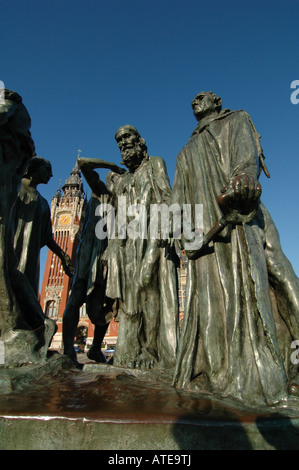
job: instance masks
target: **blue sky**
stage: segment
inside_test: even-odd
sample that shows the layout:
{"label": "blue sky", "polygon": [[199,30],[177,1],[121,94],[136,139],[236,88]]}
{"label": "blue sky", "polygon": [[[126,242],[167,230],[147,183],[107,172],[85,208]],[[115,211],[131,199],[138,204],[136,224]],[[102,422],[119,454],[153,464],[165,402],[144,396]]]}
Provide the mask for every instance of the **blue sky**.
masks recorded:
{"label": "blue sky", "polygon": [[[298,44],[298,24],[299,0],[224,1],[178,0],[107,0],[0,0],[1,13],[0,48],[1,63],[0,78],[7,87],[20,93],[32,119],[32,132],[38,155],[50,159],[54,176],[47,186],[39,186],[40,193],[50,202],[62,178],[64,183],[75,163],[78,149],[82,149],[82,156],[97,157],[119,163],[120,156],[114,137],[116,129],[123,124],[134,124],[146,140],[150,154],[165,158],[171,184],[174,178],[176,156],[187,141],[196,125],[190,103],[197,92],[210,89],[223,98],[223,106],[232,109],[245,109],[250,115],[258,131],[262,136],[262,144],[272,179],[261,176],[263,191],[262,199],[269,210],[279,230],[284,251],[299,275],[298,236],[299,105],[291,104],[291,82],[299,79]],[[46,251],[42,250],[41,270],[44,266]]]}

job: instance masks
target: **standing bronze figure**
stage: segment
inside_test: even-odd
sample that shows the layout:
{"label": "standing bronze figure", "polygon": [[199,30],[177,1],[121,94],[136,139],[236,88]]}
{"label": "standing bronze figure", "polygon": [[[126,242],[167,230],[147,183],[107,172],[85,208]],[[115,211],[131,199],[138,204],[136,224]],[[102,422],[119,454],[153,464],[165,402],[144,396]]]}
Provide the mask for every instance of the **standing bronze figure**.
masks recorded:
{"label": "standing bronze figure", "polygon": [[260,200],[261,188],[258,178],[262,169],[268,175],[260,142],[260,137],[246,111],[222,110],[222,100],[211,92],[202,92],[195,97],[192,103],[194,114],[199,123],[188,142],[178,155],[172,201],[181,204],[203,204],[204,244],[201,249],[186,253],[189,258],[186,295],[185,312],[174,380],[175,386],[216,393],[225,397],[233,397],[245,402],[271,405],[287,399],[292,381],[297,371],[290,358],[292,339],[299,339],[299,281],[281,248],[278,232],[268,212]]}
{"label": "standing bronze figure", "polygon": [[[101,190],[108,195],[109,206],[115,217],[113,228],[113,236],[109,236],[107,227],[101,226],[107,233],[108,244],[101,258],[105,266],[106,298],[114,300],[114,309],[118,311],[119,330],[113,365],[119,366],[149,369],[155,367],[172,368],[175,364],[178,328],[178,312],[176,258],[174,247],[168,241],[150,237],[143,229],[150,227],[150,207],[154,204],[169,204],[171,197],[170,185],[164,161],[159,157],[150,157],[144,140],[134,126],[126,125],[117,130],[115,137],[122,156],[122,162],[128,169],[123,172],[112,168],[106,179],[106,188]],[[80,168],[110,168],[103,160],[80,158]],[[105,236],[98,232],[97,236],[105,241]],[[108,219],[107,226],[111,225]]]}
{"label": "standing bronze figure", "polygon": [[37,362],[46,358],[48,347],[56,329],[55,321],[46,318],[40,306],[36,295],[26,276],[18,268],[18,260],[14,252],[13,241],[14,232],[12,210],[21,183],[21,179],[29,162],[35,155],[35,146],[30,132],[31,122],[29,114],[22,101],[21,97],[17,93],[10,90],[4,90],[4,103],[0,105],[0,246],[0,320],[1,340],[4,344],[5,357],[4,362],[6,367],[32,362]]}
{"label": "standing bronze figure", "polygon": [[14,233],[14,244],[15,252],[19,262],[18,266],[18,270],[25,274],[29,281],[38,299],[39,295],[40,253],[40,249],[45,245],[56,254],[61,260],[64,270],[68,276],[72,277],[73,273],[73,267],[70,258],[59,246],[55,241],[53,236],[49,204],[41,195],[37,189],[38,184],[47,184],[52,176],[52,167],[48,160],[39,157],[35,157],[30,160],[27,169],[22,179],[22,184],[15,203],[13,212],[14,224],[15,228]]}
{"label": "standing bronze figure", "polygon": [[99,363],[105,363],[106,359],[101,349],[103,339],[111,320],[117,313],[114,309],[114,300],[106,297],[106,269],[102,262],[103,253],[107,247],[108,242],[107,238],[101,239],[96,236],[96,226],[100,219],[96,212],[100,205],[108,203],[110,196],[107,189],[95,169],[103,166],[115,172],[123,172],[123,169],[113,164],[102,160],[79,157],[77,161],[84,176],[92,191],[84,215],[85,221],[76,255],[75,270],[70,295],[63,316],[63,334],[64,354],[70,357],[79,369],[83,367],[78,363],[74,343],[74,339],[79,321],[80,307],[86,302],[86,311],[91,321],[94,325],[94,333],[93,342],[87,353],[89,358]]}
{"label": "standing bronze figure", "polygon": [[[114,365],[124,365],[129,367],[144,368],[160,367],[169,368],[174,366],[177,346],[178,312],[176,257],[174,248],[158,239],[152,238],[149,233],[143,233],[144,229],[150,226],[150,210],[152,204],[170,204],[171,190],[164,160],[159,157],[150,157],[144,140],[133,126],[128,125],[118,128],[115,138],[121,152],[122,162],[128,169],[123,175],[107,174],[107,186],[113,197],[113,204],[119,214],[120,197],[125,198],[127,210],[135,207],[139,213],[139,235],[135,238],[127,231],[126,238],[110,240],[104,256],[108,265],[107,296],[119,300],[119,331],[114,361]],[[118,237],[122,227],[118,227]]]}

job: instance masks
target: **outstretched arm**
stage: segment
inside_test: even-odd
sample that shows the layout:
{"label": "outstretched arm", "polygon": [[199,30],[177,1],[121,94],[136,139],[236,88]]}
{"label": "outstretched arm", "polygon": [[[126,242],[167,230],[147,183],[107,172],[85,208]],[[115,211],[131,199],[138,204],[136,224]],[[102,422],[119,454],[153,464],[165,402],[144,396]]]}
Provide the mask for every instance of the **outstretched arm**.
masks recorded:
{"label": "outstretched arm", "polygon": [[77,161],[81,169],[90,169],[105,168],[119,174],[124,174],[125,170],[117,165],[111,162],[105,161],[101,159],[95,158],[90,158],[78,157]]}
{"label": "outstretched arm", "polygon": [[99,176],[95,169],[101,168],[105,168],[110,170],[116,173],[121,174],[125,172],[125,170],[117,166],[116,164],[99,159],[95,158],[89,158],[79,157],[77,161],[84,176],[88,184],[94,193],[98,195],[105,194],[109,193],[109,192],[104,182],[101,181]]}

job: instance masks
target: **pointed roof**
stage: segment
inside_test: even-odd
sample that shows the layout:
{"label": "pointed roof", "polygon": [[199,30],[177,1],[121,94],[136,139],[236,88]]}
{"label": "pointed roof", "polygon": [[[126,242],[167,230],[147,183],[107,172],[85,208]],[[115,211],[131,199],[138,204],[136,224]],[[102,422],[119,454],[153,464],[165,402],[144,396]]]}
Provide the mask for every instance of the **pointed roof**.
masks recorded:
{"label": "pointed roof", "polygon": [[62,188],[64,191],[65,186],[75,186],[79,188],[82,184],[81,172],[80,172],[77,161],[76,162],[75,166],[71,172],[70,176],[65,180],[65,183],[63,187]]}
{"label": "pointed roof", "polygon": [[63,192],[67,188],[73,191],[76,191],[77,195],[84,195],[83,182],[83,181],[79,167],[77,159],[74,167],[71,172],[69,177],[65,180],[65,184],[62,187]]}

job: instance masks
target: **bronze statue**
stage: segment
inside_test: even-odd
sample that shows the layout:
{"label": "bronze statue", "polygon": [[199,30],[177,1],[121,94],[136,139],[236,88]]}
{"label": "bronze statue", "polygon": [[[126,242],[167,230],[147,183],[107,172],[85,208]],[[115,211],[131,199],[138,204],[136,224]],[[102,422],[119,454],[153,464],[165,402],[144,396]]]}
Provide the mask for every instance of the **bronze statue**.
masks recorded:
{"label": "bronze statue", "polygon": [[[128,169],[123,175],[107,174],[107,188],[113,196],[113,204],[118,215],[128,211],[128,215],[133,217],[139,212],[139,227],[133,223],[133,233],[128,232],[131,221],[127,226],[127,234],[123,233],[124,227],[118,222],[118,236],[109,240],[103,259],[107,261],[108,273],[106,295],[119,301],[119,331],[113,365],[141,368],[163,367],[170,368],[174,366],[177,346],[178,314],[176,263],[176,256],[174,248],[169,242],[152,238],[142,230],[149,227],[150,209],[153,204],[170,204],[171,190],[165,164],[162,158],[149,156],[145,142],[134,126],[127,125],[119,128],[116,133],[115,138],[121,152],[122,162]],[[134,228],[140,232],[134,235]]]}
{"label": "bronze statue", "polygon": [[73,276],[73,267],[70,258],[59,246],[54,240],[52,230],[50,211],[48,203],[36,189],[39,184],[47,184],[52,176],[52,167],[48,160],[39,157],[35,157],[30,160],[27,169],[22,179],[22,184],[15,203],[13,212],[15,228],[14,233],[14,246],[16,255],[19,261],[18,270],[25,274],[37,296],[39,296],[40,250],[43,246],[47,246],[51,250],[61,259],[62,265],[66,274],[71,277]]}
{"label": "bronze statue", "polygon": [[101,167],[105,167],[117,172],[123,172],[123,169],[113,164],[102,160],[79,157],[77,161],[84,176],[92,191],[85,213],[85,222],[76,256],[75,271],[70,294],[63,316],[63,334],[64,354],[69,356],[79,369],[82,365],[78,364],[76,352],[74,348],[74,340],[79,320],[80,307],[86,302],[86,311],[95,328],[93,342],[87,354],[90,359],[100,363],[105,363],[106,359],[101,350],[102,342],[110,322],[117,313],[113,308],[114,301],[105,296],[106,282],[106,270],[102,263],[102,255],[107,246],[107,239],[100,239],[96,237],[95,231],[99,218],[96,214],[97,206],[109,202],[109,195],[105,186],[94,169],[100,161]]}
{"label": "bronze statue", "polygon": [[[110,210],[116,214],[112,225],[115,230],[110,237],[107,229],[108,245],[101,257],[106,269],[106,297],[115,301],[114,307],[118,312],[119,330],[117,343],[113,361],[113,365],[134,368],[144,368],[161,367],[169,369],[174,367],[176,354],[178,327],[178,309],[176,264],[177,260],[173,245],[169,241],[149,237],[142,233],[142,225],[149,227],[150,207],[154,204],[168,204],[172,196],[165,164],[161,157],[149,157],[145,143],[134,126],[126,125],[117,130],[115,137],[122,156],[122,163],[129,169],[123,173],[113,170],[107,174],[106,187],[102,192],[110,195],[108,202]],[[108,168],[100,159],[79,159],[88,168]],[[137,221],[138,208],[141,212],[144,224]],[[98,234],[98,238],[105,238]]]}
{"label": "bronze statue", "polygon": [[289,387],[297,372],[290,359],[292,339],[299,338],[299,281],[282,251],[277,230],[268,212],[260,200],[261,188],[258,179],[262,168],[269,177],[260,143],[260,137],[246,111],[222,110],[222,100],[211,92],[202,92],[195,97],[192,103],[194,114],[199,123],[187,144],[178,154],[172,201],[181,204],[203,204],[204,244],[201,249],[187,252],[189,256],[185,312],[174,379],[174,384],[179,387],[211,392],[227,397],[234,397],[247,403],[274,404],[287,399],[289,395]]}
{"label": "bronze statue", "polygon": [[13,229],[12,208],[17,196],[22,177],[30,159],[35,156],[35,147],[30,133],[31,121],[29,114],[23,103],[21,98],[17,93],[10,90],[4,90],[4,103],[0,104],[0,164],[1,168],[0,177],[0,320],[1,340],[4,344],[5,354],[5,366],[9,367],[30,362],[37,362],[46,358],[48,347],[55,331],[56,325],[54,321],[46,318],[40,306],[37,298],[26,276],[17,269],[18,263],[13,246]]}

